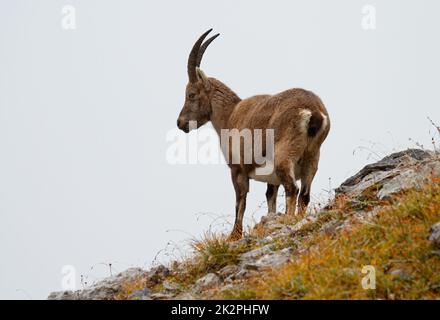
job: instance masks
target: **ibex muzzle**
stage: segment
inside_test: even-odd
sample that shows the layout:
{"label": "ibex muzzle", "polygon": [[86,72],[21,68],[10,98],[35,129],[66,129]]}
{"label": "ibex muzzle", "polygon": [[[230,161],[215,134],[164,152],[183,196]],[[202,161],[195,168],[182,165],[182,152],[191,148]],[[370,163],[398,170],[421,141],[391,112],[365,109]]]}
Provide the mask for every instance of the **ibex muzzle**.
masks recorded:
{"label": "ibex muzzle", "polygon": [[[198,128],[210,120],[220,137],[224,136],[224,131],[235,133],[229,135],[228,139],[221,139],[223,153],[230,168],[232,180],[236,194],[236,218],[230,239],[239,239],[242,234],[243,217],[246,205],[246,196],[249,190],[249,178],[267,183],[266,195],[269,212],[277,212],[276,202],[279,185],[284,186],[286,197],[286,214],[295,215],[299,193],[299,213],[303,215],[309,203],[311,184],[317,170],[320,154],[320,147],[330,131],[330,120],[326,109],[320,98],[313,93],[303,89],[290,89],[274,95],[258,95],[242,100],[228,87],[219,80],[206,76],[199,67],[205,50],[219,33],[204,41],[212,29],[210,29],[197,40],[189,55],[187,69],[189,79],[185,93],[185,102],[177,121],[177,127],[185,132]],[[252,156],[250,161],[244,161],[244,154],[254,154],[253,150],[257,132],[266,138],[268,129],[272,132],[272,141],[264,141],[261,152],[266,155],[268,143],[273,151],[271,166],[273,170],[261,174],[262,163]],[[248,130],[253,136],[250,143],[242,143],[239,148],[230,148],[231,141],[244,130]],[[301,180],[301,188],[296,184]],[[230,161],[238,157],[239,161]]]}

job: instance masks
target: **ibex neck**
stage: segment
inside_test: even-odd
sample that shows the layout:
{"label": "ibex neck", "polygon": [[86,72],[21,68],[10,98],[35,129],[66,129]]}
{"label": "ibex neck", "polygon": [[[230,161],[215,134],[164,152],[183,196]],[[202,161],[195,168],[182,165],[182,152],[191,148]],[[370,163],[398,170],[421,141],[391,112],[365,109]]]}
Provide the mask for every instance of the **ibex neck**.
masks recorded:
{"label": "ibex neck", "polygon": [[231,115],[235,107],[241,100],[232,90],[220,81],[214,78],[208,78],[212,86],[211,108],[212,110],[211,117],[211,121],[215,129],[220,136],[221,129],[228,129],[228,122]]}

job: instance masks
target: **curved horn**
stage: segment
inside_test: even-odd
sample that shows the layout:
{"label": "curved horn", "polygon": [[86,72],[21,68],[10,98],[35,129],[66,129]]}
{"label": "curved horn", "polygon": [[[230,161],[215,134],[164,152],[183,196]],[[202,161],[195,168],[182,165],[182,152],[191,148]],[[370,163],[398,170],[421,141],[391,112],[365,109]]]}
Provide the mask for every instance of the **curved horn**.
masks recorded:
{"label": "curved horn", "polygon": [[203,57],[203,55],[205,51],[212,41],[216,39],[220,34],[216,34],[204,42],[200,48],[198,54],[196,67],[200,67],[201,61]]}
{"label": "curved horn", "polygon": [[197,81],[196,70],[198,55],[199,50],[201,45],[203,41],[206,37],[212,30],[213,29],[210,29],[204,33],[196,42],[193,47],[189,55],[187,67],[188,71],[189,81],[191,82],[195,82]]}

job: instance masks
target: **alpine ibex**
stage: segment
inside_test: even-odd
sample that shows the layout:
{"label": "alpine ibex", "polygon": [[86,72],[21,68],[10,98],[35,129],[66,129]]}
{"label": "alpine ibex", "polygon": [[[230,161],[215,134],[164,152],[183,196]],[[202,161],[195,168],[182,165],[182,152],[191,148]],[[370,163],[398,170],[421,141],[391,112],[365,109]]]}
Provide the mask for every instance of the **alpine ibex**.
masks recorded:
{"label": "alpine ibex", "polygon": [[[240,238],[242,234],[242,225],[250,179],[268,183],[266,195],[269,212],[276,212],[276,204],[278,188],[283,185],[286,197],[286,214],[295,215],[297,199],[299,192],[299,213],[304,213],[310,200],[311,184],[317,170],[321,145],[327,136],[330,129],[329,115],[320,98],[310,91],[299,89],[292,89],[273,95],[258,95],[242,100],[232,90],[219,80],[206,76],[199,67],[206,48],[219,34],[213,36],[204,42],[205,38],[213,29],[209,29],[197,40],[190,53],[187,66],[189,81],[186,87],[185,102],[177,121],[177,127],[187,133],[192,129],[198,128],[210,120],[219,136],[223,138],[223,130],[239,132],[250,129],[252,141],[257,130],[263,131],[263,139],[262,152],[264,156],[267,151],[267,140],[264,144],[267,131],[272,128],[273,157],[267,161],[272,161],[273,169],[270,173],[256,174],[261,165],[253,159],[249,162],[244,161],[243,154],[254,146],[254,140],[251,144],[241,143],[243,137],[239,136],[240,148],[230,148],[231,138],[235,135],[230,135],[226,143],[222,138],[222,150],[231,171],[232,180],[236,194],[236,215],[234,227],[230,236],[232,240]],[[238,156],[240,160],[235,162],[230,160]],[[301,190],[297,185],[297,180],[301,180]]]}

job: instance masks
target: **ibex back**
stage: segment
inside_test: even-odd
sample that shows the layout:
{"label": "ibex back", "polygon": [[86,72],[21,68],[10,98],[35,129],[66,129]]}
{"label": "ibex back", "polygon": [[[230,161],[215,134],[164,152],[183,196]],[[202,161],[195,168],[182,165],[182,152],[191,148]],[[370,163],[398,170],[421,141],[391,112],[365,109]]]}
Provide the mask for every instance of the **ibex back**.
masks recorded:
{"label": "ibex back", "polygon": [[[230,240],[241,238],[243,218],[246,205],[246,197],[249,190],[249,178],[267,183],[266,195],[269,212],[276,212],[276,202],[279,185],[284,186],[286,198],[286,214],[295,215],[299,193],[298,213],[303,215],[310,201],[311,184],[317,171],[320,154],[320,147],[330,131],[330,120],[326,109],[320,98],[310,91],[299,89],[290,89],[275,95],[260,95],[241,100],[232,90],[219,80],[206,76],[199,67],[206,48],[220,34],[216,35],[203,42],[212,29],[204,33],[195,43],[190,53],[187,68],[189,81],[186,87],[185,102],[177,121],[177,126],[186,133],[210,121],[221,138],[222,150],[231,171],[232,180],[236,195],[236,217]],[[257,161],[255,154],[252,150],[258,141],[262,143],[261,153],[274,169],[259,171],[262,167],[261,161]],[[251,138],[248,142],[243,131],[250,132]],[[239,148],[234,147],[233,142],[238,136]],[[250,161],[245,161],[248,154],[252,155]],[[301,180],[301,190],[297,184],[297,180]]]}

